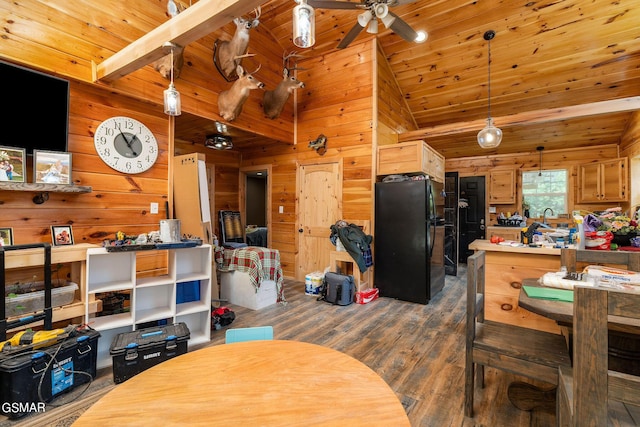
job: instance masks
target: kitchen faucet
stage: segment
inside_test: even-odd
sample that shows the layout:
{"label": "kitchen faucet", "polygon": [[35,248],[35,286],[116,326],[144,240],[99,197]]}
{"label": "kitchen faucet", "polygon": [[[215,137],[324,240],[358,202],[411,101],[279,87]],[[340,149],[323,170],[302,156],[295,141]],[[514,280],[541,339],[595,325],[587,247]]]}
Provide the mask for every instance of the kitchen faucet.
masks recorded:
{"label": "kitchen faucet", "polygon": [[549,208],[546,208],[543,212],[543,219],[542,223],[545,225],[547,225],[546,218],[547,211],[551,211],[551,215],[554,215],[554,213],[553,209]]}

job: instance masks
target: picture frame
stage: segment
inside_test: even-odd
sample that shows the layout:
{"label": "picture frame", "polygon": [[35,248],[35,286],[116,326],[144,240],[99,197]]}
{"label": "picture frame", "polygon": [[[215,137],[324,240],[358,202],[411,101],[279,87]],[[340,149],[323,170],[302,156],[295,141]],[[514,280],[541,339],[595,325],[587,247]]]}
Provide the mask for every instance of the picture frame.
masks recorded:
{"label": "picture frame", "polygon": [[71,184],[71,166],[72,154],[69,152],[58,152],[52,151],[34,150],[33,155],[33,160],[34,182],[46,184]]}
{"label": "picture frame", "polygon": [[74,243],[72,228],[70,225],[58,226],[51,225],[51,230],[52,240],[53,246],[60,246],[73,245]]}
{"label": "picture frame", "polygon": [[0,146],[0,182],[25,182],[26,170],[26,151],[24,148],[5,146]]}
{"label": "picture frame", "polygon": [[14,228],[8,227],[1,227],[0,230],[0,245],[3,246],[10,246],[14,244],[13,229]]}

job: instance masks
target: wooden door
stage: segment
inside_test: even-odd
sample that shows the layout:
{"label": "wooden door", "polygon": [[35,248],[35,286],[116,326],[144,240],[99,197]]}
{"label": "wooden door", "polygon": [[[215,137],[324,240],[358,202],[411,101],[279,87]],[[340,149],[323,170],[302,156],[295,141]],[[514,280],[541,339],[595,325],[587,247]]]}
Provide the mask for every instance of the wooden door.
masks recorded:
{"label": "wooden door", "polygon": [[306,274],[316,271],[323,271],[329,264],[329,253],[336,248],[331,243],[329,238],[331,233],[330,226],[342,217],[342,169],[340,160],[328,163],[300,165],[298,172],[298,203],[299,235],[296,279],[303,281]]}

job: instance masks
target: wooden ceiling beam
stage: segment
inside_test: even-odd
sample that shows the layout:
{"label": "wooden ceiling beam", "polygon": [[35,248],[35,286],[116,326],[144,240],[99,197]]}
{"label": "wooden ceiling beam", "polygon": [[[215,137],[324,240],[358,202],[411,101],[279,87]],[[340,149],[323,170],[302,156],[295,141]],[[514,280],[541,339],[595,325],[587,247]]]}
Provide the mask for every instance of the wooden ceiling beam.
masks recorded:
{"label": "wooden ceiling beam", "polygon": [[213,32],[232,21],[236,17],[242,16],[262,4],[265,0],[200,0],[173,18],[167,21],[99,64],[94,64],[93,71],[94,82],[108,82],[116,80],[153,62],[167,55],[162,46],[167,42],[172,42],[183,47]]}
{"label": "wooden ceiling beam", "polygon": [[[494,118],[494,124],[500,128],[539,124],[592,116],[629,111],[640,110],[640,96],[565,107],[530,111],[502,117]],[[440,136],[453,135],[482,130],[486,123],[486,119],[481,119],[465,122],[461,122],[425,128],[398,134],[399,142],[401,142]]]}

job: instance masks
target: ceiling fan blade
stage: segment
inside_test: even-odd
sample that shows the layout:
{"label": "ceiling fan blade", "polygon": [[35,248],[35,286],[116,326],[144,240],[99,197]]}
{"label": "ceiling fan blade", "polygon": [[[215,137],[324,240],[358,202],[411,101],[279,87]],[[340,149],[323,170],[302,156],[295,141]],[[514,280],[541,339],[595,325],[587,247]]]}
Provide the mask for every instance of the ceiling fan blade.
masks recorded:
{"label": "ceiling fan blade", "polygon": [[307,4],[315,8],[326,9],[361,9],[365,6],[364,3],[346,2],[341,1],[323,0],[307,0]]}
{"label": "ceiling fan blade", "polygon": [[391,4],[388,5],[392,7],[398,5],[403,5],[412,3],[418,0],[392,0]]}
{"label": "ceiling fan blade", "polygon": [[415,42],[418,35],[416,31],[408,24],[398,16],[389,11],[389,14],[395,17],[395,19],[390,26],[390,29],[400,36],[405,40],[409,42]]}
{"label": "ceiling fan blade", "polygon": [[364,28],[365,27],[361,26],[357,21],[356,23],[337,46],[338,49],[343,49],[347,47],[360,33]]}

